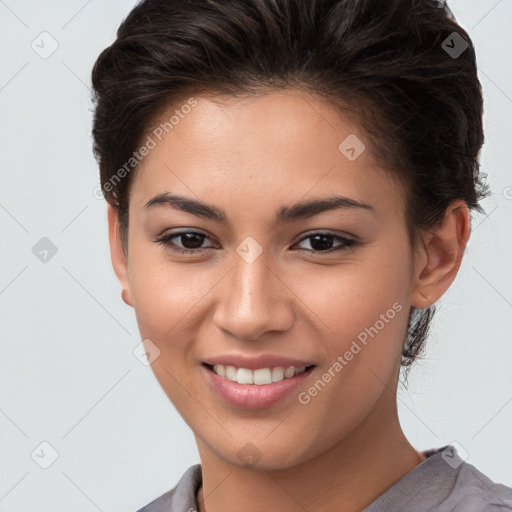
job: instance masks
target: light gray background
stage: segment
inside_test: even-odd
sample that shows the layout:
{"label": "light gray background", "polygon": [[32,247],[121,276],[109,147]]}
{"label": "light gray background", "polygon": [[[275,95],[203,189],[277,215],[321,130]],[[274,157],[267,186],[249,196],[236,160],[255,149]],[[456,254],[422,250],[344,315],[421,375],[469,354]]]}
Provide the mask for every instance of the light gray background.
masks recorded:
{"label": "light gray background", "polygon": [[[121,301],[119,285],[112,270],[108,245],[105,203],[93,196],[100,179],[91,149],[91,106],[88,87],[91,68],[100,51],[113,41],[117,27],[135,3],[130,0],[50,1],[0,0],[0,156],[1,162],[0,221],[2,240],[0,247],[0,510],[5,512],[50,511],[55,512],[134,511],[175,485],[187,467],[199,461],[193,435],[160,388],[149,367],[143,366],[132,352],[140,340],[133,310]],[[512,486],[512,287],[511,260],[512,174],[510,164],[512,100],[512,0],[455,0],[449,4],[477,47],[480,78],[484,89],[486,140],[481,162],[494,194],[483,203],[488,216],[474,216],[474,228],[460,273],[448,293],[440,301],[426,358],[411,371],[408,390],[399,390],[399,413],[406,434],[416,448],[422,450],[457,441],[470,453],[467,460],[497,482]],[[32,253],[32,248],[44,236],[54,243],[59,251],[44,264]],[[51,41],[40,33],[47,30],[60,46],[45,60],[31,48],[32,40],[48,51]],[[45,440],[58,451],[58,459],[47,469],[42,469],[31,457],[43,462],[51,452],[38,446]]]}

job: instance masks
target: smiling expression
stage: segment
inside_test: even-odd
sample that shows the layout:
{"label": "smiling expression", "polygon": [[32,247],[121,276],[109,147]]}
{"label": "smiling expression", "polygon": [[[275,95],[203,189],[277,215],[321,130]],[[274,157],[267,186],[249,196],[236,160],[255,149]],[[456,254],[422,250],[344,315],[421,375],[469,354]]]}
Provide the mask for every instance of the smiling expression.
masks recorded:
{"label": "smiling expression", "polygon": [[[134,307],[142,339],[149,339],[161,352],[151,366],[161,386],[195,434],[216,454],[234,464],[240,464],[239,450],[249,441],[260,451],[262,467],[284,467],[308,460],[344,439],[371,417],[383,419],[394,406],[390,389],[395,389],[413,289],[413,260],[405,223],[403,190],[388,171],[379,167],[368,147],[352,161],[340,149],[340,144],[350,136],[364,143],[366,136],[357,126],[345,120],[326,103],[293,89],[219,103],[205,96],[196,96],[197,104],[145,157],[131,186],[129,211],[128,262],[125,270],[116,264],[129,303]],[[227,401],[212,382],[223,380],[203,363],[229,355],[232,362],[254,362],[259,355],[271,358],[255,362],[255,368],[285,366],[290,358],[313,365],[293,388],[268,406],[245,408]],[[264,386],[231,383],[228,392],[245,400]],[[305,404],[297,399],[328,372],[332,378]],[[357,353],[352,348],[363,332],[373,332]],[[381,320],[391,308],[393,317]],[[164,112],[161,121],[169,119],[170,113]],[[334,364],[343,357],[342,369]]]}

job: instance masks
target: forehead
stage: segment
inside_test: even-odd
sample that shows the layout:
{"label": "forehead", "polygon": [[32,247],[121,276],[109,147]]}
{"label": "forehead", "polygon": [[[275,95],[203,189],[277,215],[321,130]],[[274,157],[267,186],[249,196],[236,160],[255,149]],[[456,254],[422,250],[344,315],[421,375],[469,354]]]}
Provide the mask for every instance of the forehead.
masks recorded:
{"label": "forehead", "polygon": [[396,201],[402,193],[390,172],[381,168],[369,149],[370,141],[354,120],[349,120],[330,104],[302,91],[286,90],[245,97],[211,96],[195,96],[192,103],[175,104],[161,114],[148,133],[154,142],[153,147],[142,160],[133,185],[132,198],[140,204],[161,192],[170,191],[223,200],[241,196],[258,196],[268,202],[273,196],[286,196],[291,200],[306,195],[323,195],[336,189],[339,193],[365,201],[386,201],[386,194]]}

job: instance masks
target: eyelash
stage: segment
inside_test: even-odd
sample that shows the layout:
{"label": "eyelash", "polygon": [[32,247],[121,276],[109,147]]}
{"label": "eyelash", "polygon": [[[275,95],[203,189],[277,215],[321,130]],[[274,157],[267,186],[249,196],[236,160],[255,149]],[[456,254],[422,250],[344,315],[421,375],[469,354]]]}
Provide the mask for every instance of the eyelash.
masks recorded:
{"label": "eyelash", "polygon": [[[209,237],[203,233],[194,231],[180,231],[182,232],[170,233],[154,241],[157,243],[163,245],[167,248],[176,253],[183,254],[199,254],[205,252],[212,247],[203,248],[189,249],[180,248],[170,241],[186,234],[193,234],[209,239]],[[301,250],[318,254],[326,254],[347,249],[358,244],[355,240],[336,235],[326,232],[316,232],[308,235],[299,240],[297,243],[298,244],[312,237],[319,236],[329,237],[343,243],[338,248],[330,249],[323,251],[317,251],[310,249],[301,249]]]}

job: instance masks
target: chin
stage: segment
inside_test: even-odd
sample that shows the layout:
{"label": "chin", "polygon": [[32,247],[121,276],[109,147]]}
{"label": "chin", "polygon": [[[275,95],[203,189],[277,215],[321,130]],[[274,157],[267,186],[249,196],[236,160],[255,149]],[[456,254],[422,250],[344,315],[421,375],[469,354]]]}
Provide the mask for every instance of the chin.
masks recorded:
{"label": "chin", "polygon": [[266,471],[274,471],[290,469],[306,462],[311,458],[303,451],[296,449],[302,444],[299,442],[291,443],[285,446],[281,443],[263,439],[261,442],[241,441],[233,440],[232,445],[228,452],[226,444],[220,446],[218,452],[216,449],[217,456],[224,460],[228,464],[249,470]]}

